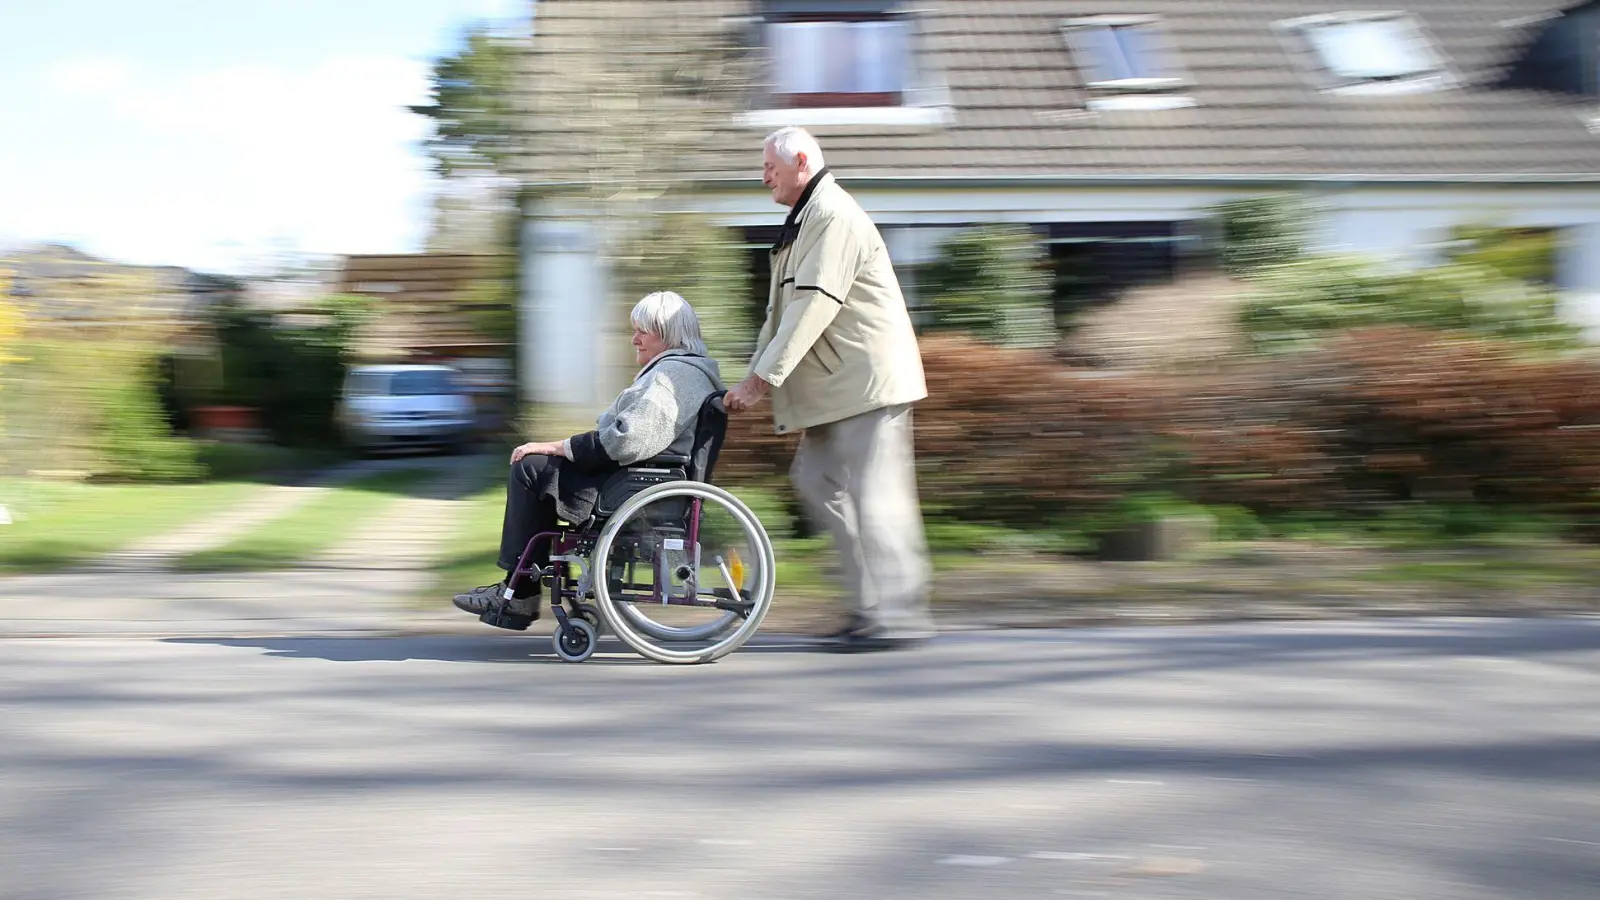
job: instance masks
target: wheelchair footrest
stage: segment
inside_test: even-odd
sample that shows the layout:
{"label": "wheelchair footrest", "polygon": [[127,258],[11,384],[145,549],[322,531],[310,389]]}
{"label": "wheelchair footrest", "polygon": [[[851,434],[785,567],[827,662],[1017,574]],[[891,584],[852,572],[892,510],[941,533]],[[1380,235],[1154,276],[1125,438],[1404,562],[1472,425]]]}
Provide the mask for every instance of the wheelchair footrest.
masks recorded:
{"label": "wheelchair footrest", "polygon": [[510,630],[523,631],[527,630],[535,619],[534,616],[519,614],[503,609],[492,609],[480,614],[480,621],[493,626]]}

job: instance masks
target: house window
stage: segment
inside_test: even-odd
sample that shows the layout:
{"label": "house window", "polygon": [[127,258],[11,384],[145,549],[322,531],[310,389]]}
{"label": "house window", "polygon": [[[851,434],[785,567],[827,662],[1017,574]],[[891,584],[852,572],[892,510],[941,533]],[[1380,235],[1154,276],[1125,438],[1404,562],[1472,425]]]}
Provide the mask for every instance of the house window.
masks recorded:
{"label": "house window", "polygon": [[1067,38],[1083,72],[1086,85],[1092,89],[1143,91],[1167,89],[1185,85],[1187,81],[1178,63],[1176,52],[1167,39],[1157,20],[1149,18],[1092,18],[1069,22],[1066,27]]}
{"label": "house window", "polygon": [[903,20],[885,16],[865,16],[857,18],[831,18],[809,17],[769,23],[767,27],[772,66],[773,101],[778,105],[791,108],[845,107],[884,107],[901,105],[907,87],[909,60],[909,27]]}
{"label": "house window", "polygon": [[1324,89],[1351,91],[1432,88],[1446,85],[1450,79],[1442,59],[1434,52],[1416,19],[1403,12],[1378,12],[1374,13],[1343,13],[1298,19],[1280,24],[1283,29],[1298,38],[1304,56],[1318,76]]}
{"label": "house window", "polygon": [[1158,18],[1147,16],[1096,16],[1069,20],[1062,24],[1068,48],[1090,95],[1085,106],[1094,111],[1176,109],[1195,105],[1194,101],[1180,90],[1192,84],[1180,61],[1177,49]]}

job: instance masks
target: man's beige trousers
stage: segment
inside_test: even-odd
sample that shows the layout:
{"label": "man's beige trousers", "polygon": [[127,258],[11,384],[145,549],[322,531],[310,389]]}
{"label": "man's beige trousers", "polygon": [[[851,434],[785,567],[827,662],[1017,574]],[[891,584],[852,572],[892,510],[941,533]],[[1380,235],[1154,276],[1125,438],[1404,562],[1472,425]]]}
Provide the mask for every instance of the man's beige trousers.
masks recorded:
{"label": "man's beige trousers", "polygon": [[929,604],[931,573],[915,477],[911,407],[899,404],[805,430],[790,471],[793,482],[812,518],[831,532],[839,557],[848,602],[854,603],[859,628],[888,637],[918,637],[931,635],[934,629]]}

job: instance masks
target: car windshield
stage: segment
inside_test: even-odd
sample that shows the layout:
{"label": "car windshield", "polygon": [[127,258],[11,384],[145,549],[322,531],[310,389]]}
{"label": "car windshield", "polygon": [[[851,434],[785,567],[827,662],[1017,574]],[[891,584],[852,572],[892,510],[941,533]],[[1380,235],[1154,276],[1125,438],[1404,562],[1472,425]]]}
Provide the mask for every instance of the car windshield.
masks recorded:
{"label": "car windshield", "polygon": [[352,396],[417,396],[455,393],[455,388],[449,372],[441,370],[416,370],[389,373],[368,371],[352,373],[349,379],[347,393]]}
{"label": "car windshield", "polygon": [[454,389],[448,372],[439,370],[420,370],[394,373],[388,393],[399,396],[434,395],[452,393]]}

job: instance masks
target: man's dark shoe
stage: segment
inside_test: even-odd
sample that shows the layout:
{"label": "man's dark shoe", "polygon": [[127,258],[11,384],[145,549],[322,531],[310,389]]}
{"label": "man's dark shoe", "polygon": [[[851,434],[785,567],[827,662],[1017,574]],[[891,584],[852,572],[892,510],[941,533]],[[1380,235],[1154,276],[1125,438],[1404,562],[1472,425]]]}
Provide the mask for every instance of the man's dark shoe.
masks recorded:
{"label": "man's dark shoe", "polygon": [[826,650],[836,653],[864,653],[917,648],[927,644],[930,639],[925,637],[895,637],[856,632],[852,632],[831,640],[824,645]]}
{"label": "man's dark shoe", "polygon": [[859,615],[851,614],[840,626],[833,631],[821,636],[823,640],[832,641],[838,641],[843,640],[853,635],[864,633],[868,627],[867,621]]}

